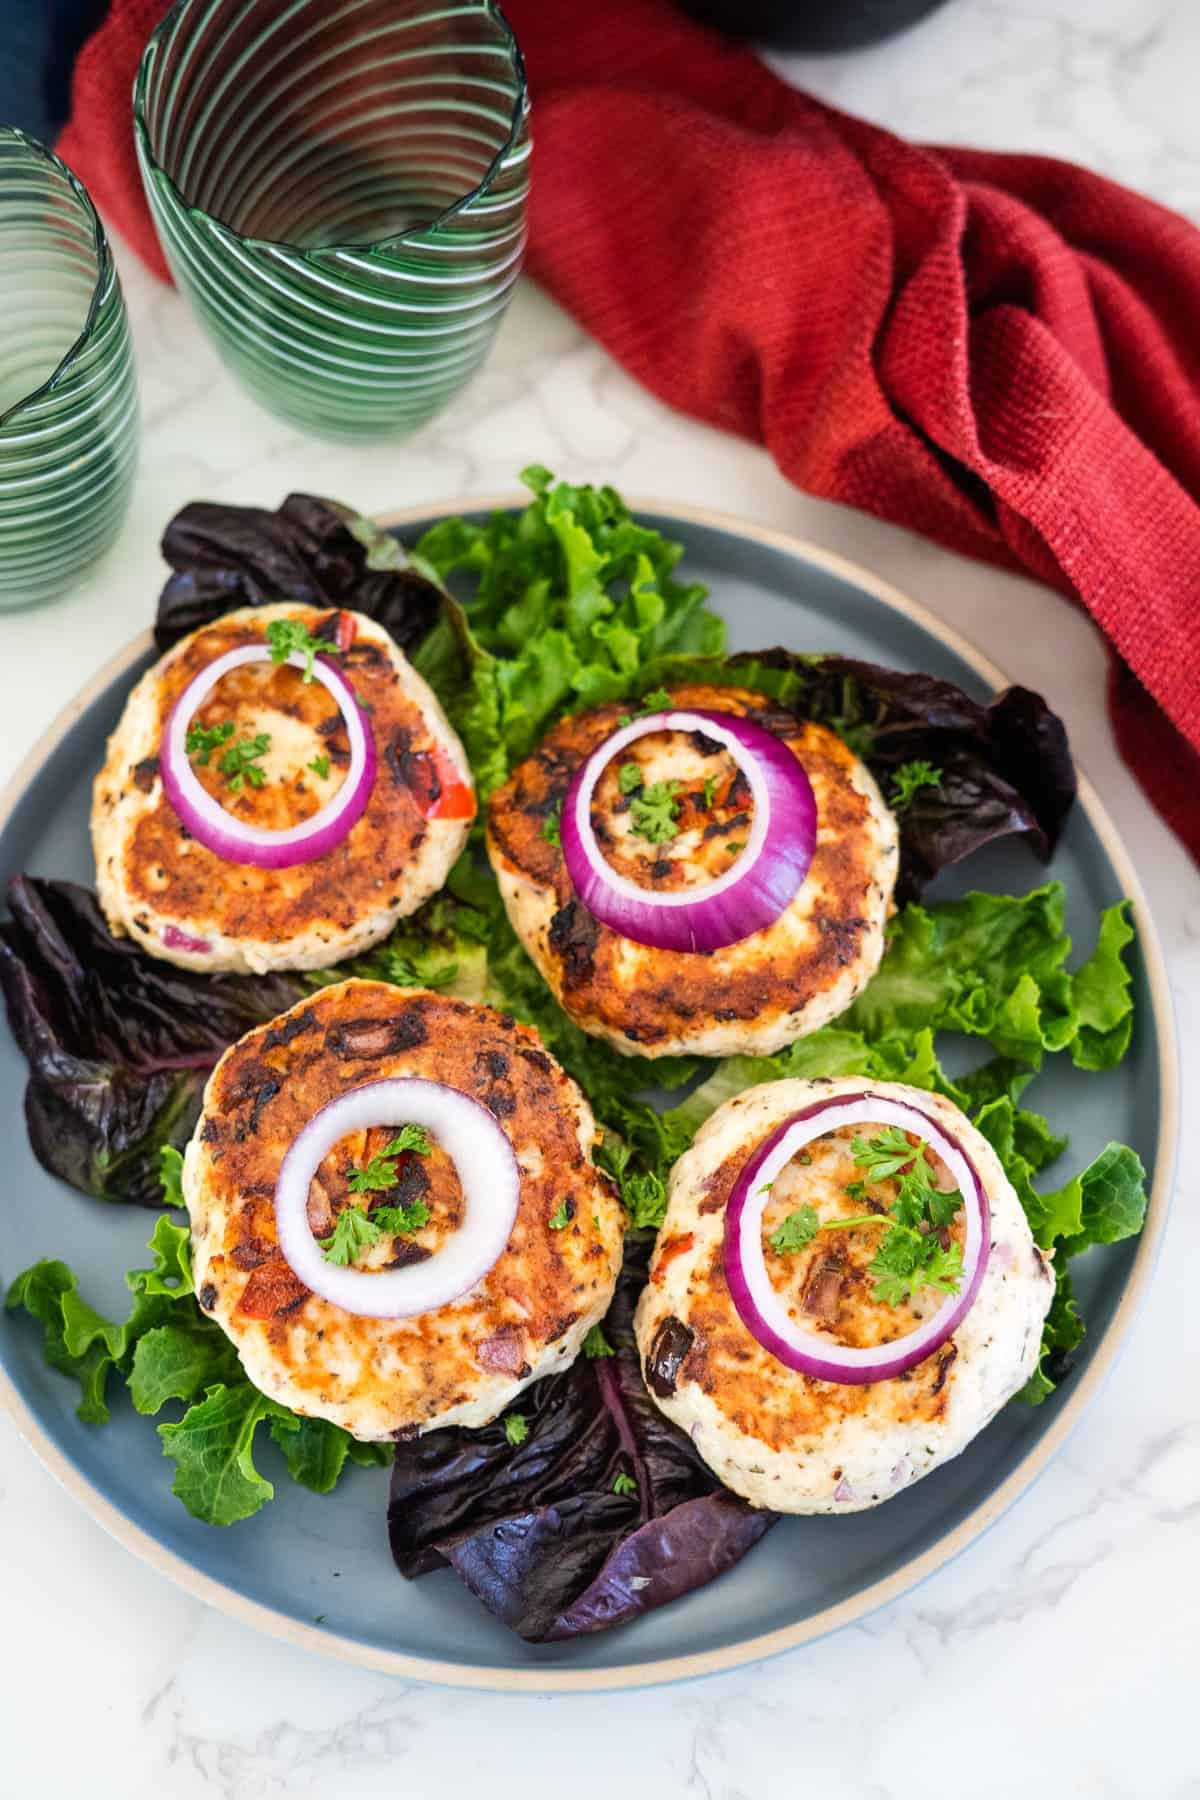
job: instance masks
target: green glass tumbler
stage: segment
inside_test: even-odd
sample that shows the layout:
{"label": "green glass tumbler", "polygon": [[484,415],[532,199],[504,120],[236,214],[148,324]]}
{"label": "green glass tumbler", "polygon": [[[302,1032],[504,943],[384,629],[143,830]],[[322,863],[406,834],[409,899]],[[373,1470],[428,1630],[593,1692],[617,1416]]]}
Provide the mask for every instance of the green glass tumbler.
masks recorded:
{"label": "green glass tumbler", "polygon": [[0,126],[0,607],[11,608],[42,602],[65,590],[116,536],[127,508],[137,456],[138,422],[136,380],[126,313],[109,245],[88,194],[73,173],[45,147],[16,128]]}
{"label": "green glass tumbler", "polygon": [[490,0],[179,0],[147,46],[134,90],[135,133],[144,184],[171,271],[229,366],[264,407],[309,431],[357,439],[413,430],[441,408],[479,368],[509,300],[523,256],[529,163],[528,102],[522,61],[509,26]]}

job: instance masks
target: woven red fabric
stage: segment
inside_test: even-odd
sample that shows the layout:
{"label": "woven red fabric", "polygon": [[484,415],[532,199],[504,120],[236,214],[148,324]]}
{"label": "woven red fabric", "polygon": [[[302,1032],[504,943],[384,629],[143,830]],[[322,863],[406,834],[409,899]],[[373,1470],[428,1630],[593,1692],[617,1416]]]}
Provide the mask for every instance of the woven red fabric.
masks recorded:
{"label": "woven red fabric", "polygon": [[[673,406],[766,444],[784,472],[805,490],[888,518],[974,556],[1024,569],[1081,600],[1124,662],[1109,690],[1118,744],[1155,805],[1200,856],[1200,236],[1183,218],[1105,179],[1052,159],[914,146],[790,90],[749,53],[735,49],[658,0],[563,6],[560,0],[508,0],[507,10],[526,54],[536,112],[530,271],[643,383]],[[138,180],[127,101],[138,58],[164,0],[119,0],[77,62],[72,120],[59,146],[116,226],[160,274],[165,272]]]}

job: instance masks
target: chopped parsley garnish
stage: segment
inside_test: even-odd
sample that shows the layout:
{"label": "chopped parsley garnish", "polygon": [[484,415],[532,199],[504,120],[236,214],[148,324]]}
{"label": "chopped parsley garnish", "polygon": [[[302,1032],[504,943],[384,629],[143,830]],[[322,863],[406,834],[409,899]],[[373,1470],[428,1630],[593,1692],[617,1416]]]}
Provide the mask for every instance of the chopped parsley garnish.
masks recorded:
{"label": "chopped parsley garnish", "polygon": [[632,793],[643,785],[643,780],[641,768],[636,762],[631,761],[622,764],[618,772],[618,785],[621,795],[628,795]]}
{"label": "chopped parsley garnish", "polygon": [[[338,1214],[331,1234],[318,1240],[327,1261],[340,1266],[353,1265],[365,1250],[369,1249],[383,1237],[407,1234],[419,1229],[429,1222],[430,1210],[425,1201],[417,1201],[407,1207],[379,1207],[370,1215],[357,1204],[346,1205]],[[391,1180],[373,1184],[384,1186],[394,1185],[394,1171]]]}
{"label": "chopped parsley garnish", "polygon": [[682,784],[677,781],[664,781],[646,787],[632,798],[631,805],[632,833],[656,844],[668,842],[677,835],[678,827],[676,822],[679,810],[677,795]]}
{"label": "chopped parsley garnish", "polygon": [[351,1192],[359,1193],[389,1189],[398,1185],[397,1159],[407,1151],[424,1156],[431,1154],[431,1142],[423,1126],[407,1123],[383,1150],[371,1158],[366,1167],[352,1170],[348,1177],[348,1186]]}
{"label": "chopped parsley garnish", "polygon": [[266,772],[257,765],[260,758],[266,754],[271,742],[269,734],[259,733],[254,738],[241,740],[224,752],[219,764],[219,770],[226,776],[230,790],[235,793],[240,792],[247,780],[256,790],[266,783]]}
{"label": "chopped parsley garnish", "polygon": [[905,810],[910,804],[916,793],[923,787],[937,787],[942,781],[942,771],[926,760],[921,759],[909,761],[901,765],[893,774],[890,801],[892,809],[897,812]]}
{"label": "chopped parsley garnish", "polygon": [[564,1197],[559,1203],[555,1211],[551,1216],[548,1222],[550,1229],[556,1231],[565,1229],[569,1224],[572,1216],[567,1201]]}
{"label": "chopped parsley garnish", "polygon": [[614,1479],[612,1492],[617,1495],[626,1496],[636,1495],[638,1491],[638,1484],[632,1476],[624,1472],[619,1472]]}
{"label": "chopped parsley garnish", "polygon": [[541,835],[544,840],[556,847],[561,847],[561,814],[562,804],[561,799],[544,819],[541,830]]}
{"label": "chopped parsley garnish", "polygon": [[507,1414],[504,1423],[504,1431],[507,1442],[514,1447],[518,1447],[525,1442],[528,1437],[528,1426],[524,1415],[518,1412]]}
{"label": "chopped parsley garnish", "polygon": [[591,1327],[585,1336],[582,1347],[585,1355],[590,1359],[605,1358],[615,1356],[615,1350],[606,1338],[601,1325],[597,1324]]}
{"label": "chopped parsley garnish", "polygon": [[870,1141],[857,1134],[852,1141],[852,1152],[855,1164],[867,1171],[866,1181],[876,1183],[893,1178],[921,1155],[921,1147],[912,1144],[904,1130],[897,1126],[886,1126]]}
{"label": "chopped parsley garnish", "polygon": [[328,779],[331,766],[330,759],[327,754],[319,754],[310,761],[307,766],[311,770],[322,780]]}
{"label": "chopped parsley garnish", "polygon": [[185,742],[186,752],[189,757],[194,758],[200,766],[207,766],[214,750],[229,740],[235,729],[233,722],[227,720],[216,726],[208,728],[193,724],[188,729]]}
{"label": "chopped parsley garnish", "polygon": [[787,1216],[768,1240],[772,1251],[779,1256],[794,1254],[806,1247],[821,1229],[819,1217],[814,1206],[805,1205]]}
{"label": "chopped parsley garnish", "polygon": [[183,1158],[181,1152],[173,1146],[164,1143],[159,1152],[159,1173],[162,1190],[162,1204],[166,1206],[183,1207],[185,1203],[182,1187]]}
{"label": "chopped parsley garnish", "polygon": [[714,776],[707,776],[703,784],[703,808],[707,811],[712,809],[716,788],[718,784],[718,778]]}
{"label": "chopped parsley garnish", "polygon": [[394,1235],[404,1235],[420,1229],[428,1223],[431,1216],[429,1206],[423,1201],[419,1200],[406,1207],[387,1206],[377,1207],[371,1216],[372,1222],[378,1226],[382,1232]]}
{"label": "chopped parsley garnish", "polygon": [[853,1199],[864,1199],[869,1186],[891,1180],[897,1183],[896,1199],[883,1211],[821,1221],[814,1207],[806,1205],[789,1214],[767,1241],[775,1255],[792,1255],[808,1246],[819,1232],[875,1226],[885,1228],[867,1272],[875,1279],[871,1297],[877,1303],[894,1306],[907,1302],[926,1286],[950,1293],[957,1293],[962,1273],[962,1255],[959,1243],[942,1244],[940,1232],[951,1223],[963,1204],[960,1192],[943,1192],[934,1186],[923,1141],[913,1145],[902,1128],[889,1125],[869,1140],[857,1135],[851,1144],[854,1161],[868,1173],[863,1181],[849,1184],[845,1192]]}
{"label": "chopped parsley garnish", "polygon": [[740,853],[745,847],[744,841],[727,841],[725,845],[726,852],[732,855]]}
{"label": "chopped parsley garnish", "polygon": [[355,1263],[362,1252],[374,1245],[382,1234],[375,1222],[357,1205],[348,1205],[338,1214],[332,1233],[318,1241],[328,1262],[344,1267]]}
{"label": "chopped parsley garnish", "polygon": [[671,709],[672,704],[671,697],[666,690],[661,688],[652,691],[646,695],[635,713],[624,713],[618,717],[618,727],[623,730],[633,723],[635,718],[640,718]]}
{"label": "chopped parsley garnish", "polygon": [[310,684],[314,678],[314,661],[317,653],[335,655],[341,654],[339,647],[331,640],[312,638],[306,623],[293,619],[279,619],[269,623],[266,633],[273,663],[284,664],[294,652],[305,658],[302,680]]}

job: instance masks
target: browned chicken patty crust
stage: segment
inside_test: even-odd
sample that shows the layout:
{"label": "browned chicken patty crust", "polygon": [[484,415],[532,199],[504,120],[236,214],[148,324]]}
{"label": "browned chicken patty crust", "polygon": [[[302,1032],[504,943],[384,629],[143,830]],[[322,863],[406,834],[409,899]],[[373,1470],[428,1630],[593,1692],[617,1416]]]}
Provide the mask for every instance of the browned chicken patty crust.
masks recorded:
{"label": "browned chicken patty crust", "polygon": [[[432,694],[381,627],[353,613],[354,640],[336,660],[367,715],[376,747],[377,771],[367,808],[343,839],[322,857],[278,870],[228,862],[193,839],[162,791],[158,747],[174,704],[193,677],[232,649],[264,643],[267,624],[280,617],[304,622],[313,636],[331,635],[340,616],[295,603],[235,612],[186,638],[144,676],[131,695],[95,784],[92,823],[100,899],[113,930],[134,936],[156,955],[194,968],[318,967],[368,947],[440,887],[469,830],[468,821],[426,817],[447,751],[467,767],[460,747]],[[271,830],[298,825],[332,799],[352,760],[345,725],[332,694],[292,665],[259,662],[231,671],[201,705],[192,723],[211,729],[233,723],[232,744],[266,730],[273,740],[261,765],[271,777],[258,787],[247,779],[236,793],[220,770],[222,747],[192,764],[198,780],[232,816]]]}
{"label": "browned chicken patty crust", "polygon": [[[567,1013],[583,1027],[626,1051],[653,1056],[691,1048],[707,1056],[779,1047],[842,1012],[877,967],[898,863],[896,827],[869,773],[840,737],[820,724],[800,719],[762,695],[732,688],[687,683],[670,690],[671,707],[737,714],[770,730],[790,747],[810,777],[818,807],[818,841],[808,875],[791,907],[771,927],[713,953],[674,952],[633,943],[597,920],[576,895],[561,849],[546,823],[561,808],[574,773],[627,714],[627,703],[616,702],[562,720],[491,798],[488,811],[488,848],[514,927]],[[714,872],[709,831],[745,838],[746,813],[731,811],[723,780],[714,796],[715,822],[695,829],[704,879]],[[683,871],[648,852],[647,873],[677,888]],[[617,792],[609,770],[596,790],[601,801]],[[629,875],[627,836],[614,852],[617,865]],[[680,827],[693,824],[689,807],[681,805]],[[597,829],[612,835],[607,814]],[[730,760],[722,753],[711,766]]]}
{"label": "browned chicken patty crust", "polygon": [[[588,1329],[607,1309],[621,1261],[624,1212],[610,1179],[590,1162],[597,1129],[585,1098],[530,1029],[493,1010],[437,994],[354,980],[327,988],[241,1039],[220,1061],[207,1087],[202,1117],[185,1158],[184,1189],[192,1220],[196,1286],[200,1304],[231,1337],[251,1378],[266,1392],[302,1413],[327,1417],[362,1438],[383,1438],[449,1422],[484,1424],[530,1381],[571,1361]],[[321,1106],[364,1083],[398,1076],[418,1076],[451,1086],[486,1105],[512,1143],[520,1171],[519,1210],[506,1250],[477,1288],[436,1312],[397,1320],[351,1315],[314,1294],[296,1277],[278,1249],[273,1196],[283,1156]],[[401,1159],[398,1187],[352,1196],[346,1176],[383,1148],[389,1132],[355,1134],[331,1151],[310,1189],[309,1220],[317,1236],[328,1234],[344,1205],[426,1203],[428,1224],[381,1247],[387,1266],[426,1258],[453,1230],[461,1201],[450,1144],[434,1144],[432,1156]]]}

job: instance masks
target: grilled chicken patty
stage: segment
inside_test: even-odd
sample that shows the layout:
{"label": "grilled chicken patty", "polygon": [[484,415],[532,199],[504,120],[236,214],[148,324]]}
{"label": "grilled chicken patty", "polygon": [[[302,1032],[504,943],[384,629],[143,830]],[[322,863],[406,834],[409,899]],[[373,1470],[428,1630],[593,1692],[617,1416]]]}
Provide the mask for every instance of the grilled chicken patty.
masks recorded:
{"label": "grilled chicken patty", "polygon": [[[528,1383],[571,1364],[588,1330],[607,1310],[621,1262],[624,1213],[611,1181],[590,1162],[597,1129],[587,1100],[529,1029],[492,1010],[434,993],[350,980],[327,988],[242,1038],[224,1055],[207,1085],[201,1119],[185,1154],[183,1186],[191,1221],[195,1280],[200,1305],[231,1337],[250,1379],[266,1393],[302,1414],[329,1419],[362,1440],[382,1439],[451,1424],[479,1426],[494,1418]],[[277,1248],[273,1195],[283,1156],[319,1108],[356,1086],[394,1076],[419,1076],[451,1086],[487,1105],[511,1141],[521,1170],[519,1209],[507,1249],[482,1281],[461,1299],[432,1313],[397,1320],[352,1315],[315,1295],[299,1281]],[[427,1224],[378,1241],[357,1266],[393,1267],[434,1254],[452,1233],[463,1203],[450,1143],[431,1142],[428,1156],[406,1153],[394,1162],[394,1185],[371,1193],[352,1195],[348,1177],[386,1149],[393,1128],[347,1136],[320,1166],[309,1191],[309,1223],[318,1238],[332,1234],[340,1211],[354,1203],[427,1209]]]}
{"label": "grilled chicken patty", "polygon": [[[144,675],[130,695],[94,787],[91,823],[99,899],[111,928],[169,962],[205,971],[322,967],[364,951],[441,887],[469,832],[470,818],[437,813],[471,811],[466,757],[437,700],[386,631],[364,616],[285,604],[237,610],[182,640]],[[278,870],[228,862],[192,839],[163,793],[159,764],[161,737],[174,704],[192,678],[223,654],[242,645],[261,644],[273,619],[301,619],[313,635],[351,626],[354,639],[337,661],[367,714],[377,753],[376,775],[367,808],[341,842],[319,858]],[[285,829],[316,813],[334,797],[351,759],[346,732],[333,695],[294,666],[264,662],[241,667],[225,676],[197,711],[194,724],[214,731],[232,723],[233,732],[193,767],[200,782],[232,816],[269,829]],[[270,745],[252,764],[266,779],[242,779],[236,789],[220,765],[227,746],[248,742],[263,733]]]}
{"label": "grilled chicken patty", "polygon": [[[1048,1260],[1033,1242],[1023,1209],[990,1145],[950,1101],[896,1084],[870,1083],[873,1092],[917,1105],[957,1139],[978,1170],[990,1206],[992,1240],[988,1264],[975,1301],[951,1338],[904,1376],[855,1386],[816,1380],[789,1368],[760,1345],[741,1320],[726,1285],[723,1252],[726,1206],[742,1166],[770,1133],[813,1100],[863,1091],[862,1080],[784,1080],[752,1088],[716,1110],[672,1171],[667,1212],[634,1323],[647,1384],[663,1412],[690,1435],[703,1458],[725,1485],[757,1505],[792,1513],[850,1512],[873,1507],[960,1452],[1024,1384],[1036,1365],[1043,1323],[1055,1289]],[[819,1235],[796,1255],[765,1253],[773,1284],[805,1326],[849,1346],[874,1346],[905,1334],[945,1298],[927,1287],[913,1303],[889,1307],[873,1300],[867,1269],[882,1233],[869,1227]],[[823,1220],[863,1213],[863,1198],[845,1193],[864,1173],[850,1154],[854,1129],[840,1128],[811,1143],[775,1180],[763,1220],[764,1245],[791,1211],[811,1204]],[[870,1190],[886,1203],[890,1183]]]}
{"label": "grilled chicken patty", "polygon": [[[897,825],[868,770],[836,734],[748,691],[689,683],[671,690],[671,707],[732,713],[753,719],[785,741],[806,768],[818,806],[818,834],[812,865],[791,904],[770,927],[711,953],[661,950],[632,941],[596,920],[575,893],[553,826],[575,770],[618,725],[626,707],[615,703],[561,721],[490,799],[487,847],[513,927],[564,1009],[585,1030],[624,1052],[652,1057],[684,1052],[720,1057],[740,1052],[769,1053],[829,1022],[851,1003],[878,966],[898,863]],[[745,842],[753,817],[748,787],[727,750],[698,734],[663,732],[643,737],[610,763],[597,786],[592,815],[598,841],[615,870],[650,890],[679,890],[722,874]],[[637,803],[674,782],[670,808]]]}

